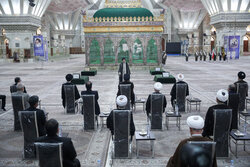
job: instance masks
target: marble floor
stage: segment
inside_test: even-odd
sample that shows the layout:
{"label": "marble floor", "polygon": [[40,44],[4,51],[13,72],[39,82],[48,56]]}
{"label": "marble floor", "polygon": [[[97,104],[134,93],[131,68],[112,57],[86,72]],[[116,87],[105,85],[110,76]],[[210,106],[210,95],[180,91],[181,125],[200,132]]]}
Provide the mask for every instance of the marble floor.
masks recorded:
{"label": "marble floor", "polygon": [[[193,111],[190,113],[183,113],[181,120],[181,131],[174,124],[174,120],[170,121],[170,127],[168,131],[164,125],[163,131],[153,131],[156,137],[155,148],[155,157],[151,158],[149,143],[142,143],[140,147],[140,158],[136,158],[135,147],[135,141],[132,142],[132,159],[119,159],[111,160],[111,142],[110,133],[106,127],[102,128],[99,127],[96,131],[84,131],[82,126],[83,124],[83,118],[81,114],[71,115],[66,115],[61,104],[61,84],[65,82],[65,74],[79,72],[84,68],[85,58],[80,56],[60,59],[43,64],[39,63],[7,63],[0,62],[0,94],[5,94],[7,98],[6,112],[0,110],[0,167],[12,167],[16,166],[21,167],[37,167],[39,163],[35,160],[22,160],[22,153],[23,141],[22,132],[13,132],[13,113],[9,90],[9,86],[14,83],[14,78],[17,76],[21,77],[23,83],[25,84],[28,94],[33,95],[38,95],[42,101],[42,105],[49,114],[49,118],[56,118],[59,122],[64,132],[67,132],[72,139],[82,166],[87,167],[93,167],[97,166],[97,161],[101,159],[101,166],[128,167],[150,166],[159,167],[166,166],[169,158],[174,152],[179,142],[183,139],[190,136],[188,128],[186,124],[186,118],[191,115],[198,114],[204,117],[209,106],[215,104],[215,97],[217,90],[222,88],[227,89],[227,86],[237,80],[237,72],[241,70],[246,72],[247,77],[246,80],[250,84],[250,57],[243,57],[239,60],[233,60],[225,62],[195,62],[192,56],[188,63],[183,57],[168,57],[167,64],[163,67],[173,75],[180,73],[185,75],[185,80],[189,85],[191,96],[202,99],[201,112]],[[93,82],[93,89],[99,91],[99,102],[101,111],[106,112],[115,107],[115,103],[118,81],[117,68],[99,68],[96,76],[91,76],[89,80]],[[134,90],[137,98],[147,98],[148,94],[152,93],[154,84],[153,77],[149,72],[149,67],[143,66],[137,67],[131,67],[131,80],[135,86]],[[217,160],[218,166],[229,166],[231,158],[235,160],[235,166],[240,167],[249,167],[250,161],[250,146],[248,145],[245,152],[241,146],[238,148],[238,159],[230,152],[230,158]],[[135,126],[137,131],[145,129],[147,124],[146,116],[142,109],[142,105],[138,105],[134,117]],[[170,91],[173,84],[164,84],[162,92],[166,96],[168,104],[166,110],[170,110]],[[85,85],[77,85],[79,91],[85,90]],[[248,132],[250,132],[250,126],[248,121]],[[234,151],[234,144],[232,148]]]}

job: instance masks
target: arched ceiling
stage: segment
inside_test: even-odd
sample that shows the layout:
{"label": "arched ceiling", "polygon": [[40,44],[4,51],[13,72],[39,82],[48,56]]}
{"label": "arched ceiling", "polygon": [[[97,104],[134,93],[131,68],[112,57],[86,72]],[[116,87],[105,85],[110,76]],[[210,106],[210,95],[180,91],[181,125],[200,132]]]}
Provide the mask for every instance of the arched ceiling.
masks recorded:
{"label": "arched ceiling", "polygon": [[51,1],[52,0],[37,0],[33,3],[37,4],[33,7],[30,6],[28,0],[0,0],[0,16],[2,15],[6,15],[10,16],[15,15],[13,16],[26,15],[32,15],[38,17],[42,17],[42,16],[47,8]]}
{"label": "arched ceiling", "polygon": [[202,0],[164,0],[160,1],[160,0],[158,1],[165,5],[169,7],[173,7],[181,11],[198,11],[202,9],[204,9],[204,7],[201,1]]}
{"label": "arched ceiling", "polygon": [[88,6],[91,3],[87,0],[53,0],[50,4],[47,10],[51,12],[62,13],[70,13],[74,11],[75,11],[80,8],[84,8]]}
{"label": "arched ceiling", "polygon": [[250,6],[250,0],[221,0],[217,1],[207,0],[201,0],[204,5],[206,8],[209,14],[212,15],[217,14],[221,12],[249,12]]}

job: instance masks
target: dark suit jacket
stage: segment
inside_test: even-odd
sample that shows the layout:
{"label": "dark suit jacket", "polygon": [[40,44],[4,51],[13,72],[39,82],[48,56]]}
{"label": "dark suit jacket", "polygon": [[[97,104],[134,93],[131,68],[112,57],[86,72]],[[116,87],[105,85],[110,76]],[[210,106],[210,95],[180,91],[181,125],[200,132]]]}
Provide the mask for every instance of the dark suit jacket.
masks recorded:
{"label": "dark suit jacket", "polygon": [[189,88],[187,83],[183,81],[178,81],[180,82],[175,83],[172,88],[171,91],[170,96],[171,94],[171,99],[176,99],[176,84],[179,83],[186,83],[187,84],[186,95],[187,97],[189,94]]}
{"label": "dark suit jacket", "polygon": [[[113,125],[114,127],[113,122],[113,110],[112,110],[107,119],[107,128],[109,128],[111,132],[112,135],[114,135],[114,129]],[[130,126],[130,135],[133,136],[135,132],[135,127],[133,119],[133,115],[131,111]],[[117,110],[119,110],[118,108]]]}
{"label": "dark suit jacket", "polygon": [[123,81],[125,82],[121,82],[118,86],[118,89],[117,96],[121,95],[120,88],[120,84],[130,84],[131,86],[131,104],[134,104],[135,102],[134,86],[134,84],[132,82],[128,81]]}
{"label": "dark suit jacket", "polygon": [[95,95],[95,114],[98,115],[100,114],[100,109],[98,101],[99,98],[98,91],[94,91],[90,90],[92,91],[83,91],[82,90],[81,95]]}
{"label": "dark suit jacket", "polygon": [[63,137],[58,137],[57,135],[55,136],[43,136],[37,139],[36,142],[51,143],[58,143],[62,142],[63,144],[62,148],[63,154],[63,166],[66,167],[74,167],[74,159],[76,158],[77,154],[75,150],[74,146],[71,140],[71,138]]}
{"label": "dark suit jacket", "polygon": [[37,121],[39,136],[43,136],[46,135],[45,125],[46,121],[46,117],[44,111],[33,107],[30,107],[26,110],[29,111],[36,111]]}
{"label": "dark suit jacket", "polygon": [[[192,137],[185,139],[181,141],[176,149],[176,150],[173,156],[171,157],[170,158],[168,162],[167,167],[182,167],[180,155],[180,151],[184,144],[188,143],[188,141],[211,141],[211,140],[205,137],[199,136],[192,136]],[[212,167],[217,167],[216,156],[214,156],[213,164]]]}
{"label": "dark suit jacket", "polygon": [[206,114],[204,126],[202,135],[205,137],[213,136],[214,120],[214,109],[229,109],[229,107],[225,104],[216,104],[216,105],[209,107],[209,108]]}
{"label": "dark suit jacket", "polygon": [[[151,93],[148,97],[146,104],[146,108],[147,116],[151,111]],[[167,105],[167,102],[165,97],[164,95],[163,108],[163,112],[165,112],[165,109]],[[162,93],[155,92],[152,94],[160,94]]]}
{"label": "dark suit jacket", "polygon": [[65,98],[64,85],[74,85],[75,89],[75,100],[78,100],[80,97],[77,87],[77,86],[70,82],[69,82],[62,84],[61,93],[61,97],[63,101],[62,102],[65,109]]}
{"label": "dark suit jacket", "polygon": [[[17,92],[17,90],[16,85],[18,84],[14,84],[10,86],[10,92],[12,93]],[[24,93],[27,93],[25,86],[24,88]]]}

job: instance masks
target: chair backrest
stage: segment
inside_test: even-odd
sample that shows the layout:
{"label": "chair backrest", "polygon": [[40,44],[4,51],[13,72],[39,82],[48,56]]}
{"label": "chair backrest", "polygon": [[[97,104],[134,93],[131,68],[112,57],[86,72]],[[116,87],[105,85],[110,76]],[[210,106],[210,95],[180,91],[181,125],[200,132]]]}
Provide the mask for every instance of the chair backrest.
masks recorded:
{"label": "chair backrest", "polygon": [[87,130],[94,130],[95,128],[95,95],[82,95],[83,102],[83,106],[84,122],[84,129]]}
{"label": "chair backrest", "polygon": [[74,85],[64,85],[65,99],[65,105],[66,113],[75,114],[75,89]]}
{"label": "chair backrest", "polygon": [[248,84],[246,83],[237,83],[237,93],[239,93],[240,100],[239,101],[239,111],[244,111],[245,107],[245,101],[247,92]]}
{"label": "chair backrest", "polygon": [[2,109],[2,99],[0,99],[0,112]]}
{"label": "chair backrest", "polygon": [[[207,141],[190,141],[187,143],[189,146],[190,147],[186,149],[186,155],[181,154],[183,155],[180,156],[185,158],[184,159],[189,162],[193,163],[195,164],[189,164],[189,166],[204,165],[202,166],[211,167],[213,166],[213,159],[214,161],[216,143],[215,142]],[[200,161],[200,158],[204,158],[203,161]],[[201,163],[203,164],[198,164]]]}
{"label": "chair backrest", "polygon": [[238,129],[238,119],[239,103],[239,94],[237,93],[230,93],[229,96],[228,101],[228,105],[232,110],[232,116],[231,129]]}
{"label": "chair backrest", "polygon": [[185,104],[187,85],[186,83],[177,83],[176,86],[176,104],[178,107],[178,111],[181,112],[185,112]]}
{"label": "chair backrest", "polygon": [[14,129],[15,131],[20,130],[21,130],[21,127],[19,118],[18,113],[19,111],[23,111],[25,109],[24,102],[24,96],[20,95],[11,95],[12,101],[13,110],[14,114]]}
{"label": "chair backrest", "polygon": [[63,167],[63,160],[62,156],[63,152],[62,151],[62,147],[63,143],[42,143],[36,142],[38,143],[35,143],[37,153],[37,157],[39,161],[39,166],[42,167]]}
{"label": "chair backrest", "polygon": [[131,111],[129,110],[113,110],[113,114],[114,138],[114,158],[126,158],[130,157],[129,150],[129,145],[130,129],[130,125]]}
{"label": "chair backrest", "polygon": [[10,92],[12,93],[17,92],[17,90],[16,85],[11,85],[10,88]]}
{"label": "chair backrest", "polygon": [[24,148],[23,152],[24,158],[35,158],[35,148],[34,143],[35,141],[39,136],[37,121],[36,111],[19,111],[19,117],[23,133],[24,141]]}
{"label": "chair backrest", "polygon": [[162,94],[151,94],[151,109],[150,107],[151,113],[151,129],[162,129],[162,115],[163,111],[164,95]]}
{"label": "chair backrest", "polygon": [[129,84],[121,84],[119,85],[120,87],[120,93],[121,95],[125,95],[127,97],[128,101],[125,107],[126,110],[130,110],[131,96],[131,85]]}
{"label": "chair backrest", "polygon": [[231,125],[232,113],[232,109],[215,109],[214,112],[214,128],[213,130],[214,142],[216,142],[216,156],[219,157],[228,157],[229,155],[229,148],[228,150],[229,142],[229,132]]}

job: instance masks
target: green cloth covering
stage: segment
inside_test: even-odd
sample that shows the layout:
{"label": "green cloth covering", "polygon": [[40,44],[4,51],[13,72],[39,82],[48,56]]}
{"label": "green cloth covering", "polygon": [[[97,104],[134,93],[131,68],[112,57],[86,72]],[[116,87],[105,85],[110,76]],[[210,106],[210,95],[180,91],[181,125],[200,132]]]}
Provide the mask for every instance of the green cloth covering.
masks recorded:
{"label": "green cloth covering", "polygon": [[98,41],[95,39],[94,38],[91,42],[89,57],[89,63],[92,64],[99,64],[101,63],[100,52],[100,47]]}
{"label": "green cloth covering", "polygon": [[147,63],[157,63],[158,61],[158,56],[157,58],[158,53],[157,52],[157,47],[156,42],[153,38],[148,41],[146,56],[147,56]]}
{"label": "green cloth covering", "polygon": [[118,53],[118,62],[121,62],[123,57],[124,58],[125,58],[128,63],[129,61],[129,54],[127,42],[125,39],[122,39],[119,44]]}
{"label": "green cloth covering", "polygon": [[166,71],[163,70],[161,68],[160,71],[156,71],[155,68],[151,68],[153,69],[150,69],[150,74],[152,75],[156,75],[161,74]]}
{"label": "green cloth covering", "polygon": [[148,16],[148,17],[152,16],[153,18],[153,15],[148,9],[144,8],[103,8],[105,9],[101,9],[96,12],[93,17],[95,18],[98,17],[96,18],[102,17],[100,18],[106,17],[104,18],[110,17],[108,18],[114,17],[112,18],[117,17],[117,18],[120,17],[144,17]]}
{"label": "green cloth covering", "polygon": [[155,75],[154,80],[155,81],[157,82],[171,84],[176,82],[176,81],[175,77],[171,75],[168,77],[164,77],[161,75]]}
{"label": "green cloth covering", "polygon": [[143,51],[142,42],[137,38],[134,42],[133,47],[132,58],[132,62],[135,63],[143,63]]}
{"label": "green cloth covering", "polygon": [[91,69],[88,71],[81,71],[81,76],[95,76],[97,74],[97,70],[95,69]]}
{"label": "green cloth covering", "polygon": [[115,58],[114,47],[113,42],[109,39],[107,40],[106,41],[104,47],[104,64],[114,64],[115,62]]}
{"label": "green cloth covering", "polygon": [[78,85],[82,84],[82,85],[86,83],[88,80],[89,82],[89,77],[87,76],[80,76],[80,79],[73,79],[71,82],[74,84],[80,84]]}

